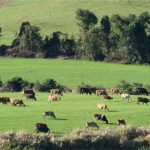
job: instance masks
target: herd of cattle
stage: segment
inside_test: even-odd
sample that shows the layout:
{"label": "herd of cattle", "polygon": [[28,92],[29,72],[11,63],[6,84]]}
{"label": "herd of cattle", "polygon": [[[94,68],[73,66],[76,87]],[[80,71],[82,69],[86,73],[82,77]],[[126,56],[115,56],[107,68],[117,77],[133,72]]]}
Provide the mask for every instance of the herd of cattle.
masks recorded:
{"label": "herd of cattle", "polygon": [[[120,94],[122,98],[123,99],[127,99],[129,103],[131,101],[131,97],[130,94],[122,92],[119,88],[112,88],[110,91],[111,96],[108,95],[108,91],[107,91],[104,89],[99,89],[87,87],[80,87],[79,91],[81,95],[82,94],[87,94],[92,95],[90,94],[95,94],[98,96],[103,96],[103,98],[111,101],[113,99],[112,95],[115,94]],[[14,106],[18,106],[17,105],[26,107],[23,101],[24,100],[5,97],[0,97],[0,103],[5,104],[7,105],[8,103]],[[95,122],[86,122],[86,127],[95,127],[98,129],[99,127],[96,122],[97,121],[102,121],[108,124],[108,120],[106,116],[103,114],[94,114],[94,118]],[[59,89],[51,89],[50,92],[51,93],[48,97],[48,101],[50,102],[55,101],[59,101],[63,95],[63,92]],[[34,130],[38,133],[41,132],[45,132],[45,133],[50,131],[46,124],[42,123],[36,123],[35,126],[36,126],[36,130]],[[23,90],[23,94],[26,98],[27,99],[31,99],[36,101],[35,93],[34,90],[30,89],[25,89],[27,90]],[[144,94],[147,95],[149,94],[147,90],[144,88],[136,88],[135,94],[140,95]],[[56,119],[56,116],[53,111],[44,111],[43,116],[43,117],[47,117],[46,116],[53,118],[51,119]],[[137,104],[143,103],[148,104],[150,101],[148,98],[142,97],[137,97]],[[98,109],[103,109],[101,110],[109,111],[109,110],[108,106],[104,103],[99,103],[97,106]],[[126,125],[126,123],[124,119],[118,119],[117,122],[118,125]]]}

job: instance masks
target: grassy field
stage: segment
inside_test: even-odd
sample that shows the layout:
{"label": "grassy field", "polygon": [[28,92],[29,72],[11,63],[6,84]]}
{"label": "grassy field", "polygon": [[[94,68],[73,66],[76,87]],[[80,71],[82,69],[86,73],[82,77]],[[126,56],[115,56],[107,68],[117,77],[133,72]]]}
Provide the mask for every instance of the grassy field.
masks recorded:
{"label": "grassy field", "polygon": [[[98,97],[94,95],[91,96],[87,95],[81,95],[74,92],[72,93],[64,94],[61,101],[54,103],[49,103],[47,101],[49,93],[37,93],[36,96],[38,100],[34,101],[26,100],[22,93],[0,93],[0,96],[8,96],[12,98],[16,98],[23,99],[27,107],[22,107],[7,106],[0,104],[0,132],[11,130],[17,131],[22,129],[30,132],[34,132],[36,122],[42,122],[47,124],[53,132],[59,135],[62,135],[71,131],[76,128],[85,127],[85,121],[93,121],[93,113],[101,113],[105,114],[108,118],[110,124],[106,125],[104,123],[100,122],[97,124],[101,127],[116,127],[116,120],[124,118],[126,120],[127,124],[131,124],[135,126],[147,126],[150,124],[149,115],[150,110],[148,106],[143,105],[139,106],[136,103],[136,96],[132,96],[132,102],[122,101],[120,95],[113,95],[114,98],[112,102],[104,101],[102,97]],[[87,61],[61,60],[35,59],[22,59],[4,58],[0,58],[0,76],[4,82],[5,81],[15,76],[19,76],[30,81],[41,81],[47,78],[51,78],[55,79],[58,83],[66,85],[75,90],[78,85],[80,85],[82,81],[86,84],[101,86],[109,88],[114,86],[121,80],[125,80],[129,82],[140,82],[145,84],[149,84],[149,77],[150,71],[148,66],[128,65],[111,64],[95,62]],[[54,120],[47,118],[42,118],[42,114],[44,110],[50,110],[54,111],[58,119]],[[104,112],[97,109],[97,104],[100,102],[105,102],[108,106],[111,112]]]}
{"label": "grassy field", "polygon": [[58,30],[69,34],[70,35],[74,34],[73,35],[77,36],[79,30],[76,24],[75,13],[78,8],[81,8],[88,9],[94,12],[99,18],[104,15],[121,14],[121,15],[136,14],[138,15],[142,12],[146,11],[150,12],[150,1],[148,0],[90,0],[92,1],[86,0],[0,0],[0,2],[2,1],[3,3],[0,3],[0,27],[2,27],[2,31],[3,35],[0,40],[0,44],[9,44],[14,38],[19,28],[21,23],[25,21],[29,21],[33,24],[40,27],[43,30],[41,31],[42,35],[49,35],[53,32]]}
{"label": "grassy field", "polygon": [[23,59],[15,58],[17,59],[9,58],[0,58],[0,76],[2,81],[5,81],[12,78],[12,77],[19,76],[31,82],[42,81],[48,78],[52,78],[56,80],[59,84],[62,84],[67,86],[73,89],[76,89],[83,81],[86,85],[87,84],[99,86],[110,88],[116,85],[119,81],[124,80],[131,83],[135,82],[139,82],[145,84],[149,84],[149,75],[150,73],[149,66],[128,65],[112,64],[96,62],[88,61],[65,60],[39,59]]}
{"label": "grassy field", "polygon": [[[35,123],[40,122],[46,123],[50,128],[52,132],[58,135],[62,135],[71,131],[76,128],[85,128],[85,121],[94,121],[93,114],[98,113],[105,114],[109,121],[108,125],[102,122],[98,122],[99,128],[106,127],[110,127],[115,128],[117,119],[125,119],[128,125],[141,126],[147,126],[150,124],[149,115],[149,106],[144,105],[138,106],[136,103],[136,97],[132,95],[132,102],[130,103],[121,100],[120,95],[114,95],[112,102],[108,101],[104,101],[102,97],[98,97],[94,95],[90,96],[77,94],[75,93],[65,94],[59,102],[48,103],[47,98],[49,94],[47,93],[37,93],[37,101],[33,101],[27,100],[23,97],[22,93],[1,93],[0,96],[8,96],[14,98],[20,98],[24,100],[26,107],[12,106],[7,106],[0,104],[0,120],[1,124],[0,128],[0,132],[2,132],[10,130],[14,131],[25,130],[30,132],[34,132],[35,128]],[[42,118],[42,114],[44,110],[51,110],[55,112],[57,119],[55,120],[48,118]],[[100,102],[104,102],[109,106],[110,112],[101,111],[97,109],[97,104]]]}

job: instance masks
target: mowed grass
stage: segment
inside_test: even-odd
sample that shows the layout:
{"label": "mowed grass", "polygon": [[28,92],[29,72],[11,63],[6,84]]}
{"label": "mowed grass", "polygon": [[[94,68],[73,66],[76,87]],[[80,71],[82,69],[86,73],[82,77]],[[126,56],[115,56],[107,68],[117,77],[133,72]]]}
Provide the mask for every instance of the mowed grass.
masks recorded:
{"label": "mowed grass", "polygon": [[[36,93],[37,101],[27,100],[23,97],[22,93],[1,93],[0,96],[8,96],[14,98],[19,98],[24,100],[26,107],[12,106],[10,105],[6,106],[0,103],[0,121],[1,123],[0,128],[0,132],[8,131],[10,130],[15,131],[24,130],[30,132],[35,132],[35,123],[40,122],[45,123],[48,125],[52,132],[60,136],[70,132],[74,129],[79,128],[84,128],[86,121],[94,121],[93,114],[98,113],[105,114],[109,121],[109,124],[107,125],[103,122],[97,121],[100,128],[104,128],[108,127],[115,128],[117,127],[117,119],[125,119],[128,125],[141,126],[148,126],[150,123],[149,116],[150,118],[149,111],[150,106],[142,105],[137,105],[136,100],[136,96],[132,96],[132,102],[127,102],[125,99],[123,102],[120,95],[113,95],[114,99],[110,102],[110,101],[103,100],[102,96],[97,97],[96,95],[82,95],[75,93],[64,94],[64,95],[59,102],[52,102],[50,103],[47,101],[48,93]],[[53,111],[56,115],[57,119],[55,120],[48,117],[44,118],[42,116],[44,110],[49,110]],[[107,112],[97,109],[97,104],[101,102],[105,102],[111,111]]]}
{"label": "mowed grass", "polygon": [[31,22],[34,25],[39,26],[42,30],[41,32],[43,36],[48,35],[49,35],[53,32],[58,30],[62,32],[77,36],[79,32],[79,29],[77,25],[77,21],[75,17],[75,13],[78,8],[87,9],[94,12],[100,19],[103,15],[108,15],[110,16],[114,14],[126,15],[131,14],[135,14],[139,15],[142,12],[146,11],[150,12],[150,1],[148,0],[90,0],[92,1],[86,0],[8,0],[10,1],[6,1],[7,5],[1,5],[0,8],[0,27],[2,27],[2,31],[3,37],[1,37],[0,42],[2,44],[10,44],[14,38],[19,29],[20,26],[22,22],[27,21]]}
{"label": "mowed grass", "polygon": [[2,81],[5,81],[10,79],[16,76],[18,76],[31,82],[42,81],[46,80],[44,79],[52,78],[58,82],[59,84],[68,86],[70,88],[75,89],[82,83],[91,85],[96,86],[100,86],[108,88],[114,87],[119,81],[124,80],[131,83],[135,82],[139,82],[145,84],[150,84],[149,80],[150,70],[149,66],[129,65],[125,65],[115,64],[105,63],[90,61],[65,60],[43,59],[34,59],[4,58],[0,58],[0,76]]}
{"label": "mowed grass", "polygon": [[[0,93],[0,96],[7,96],[13,98],[18,98],[24,100],[26,107],[13,106],[0,104],[0,132],[11,130],[16,131],[22,130],[26,130],[30,132],[34,132],[35,128],[35,123],[40,122],[46,123],[50,128],[52,132],[58,135],[62,135],[71,131],[76,128],[81,128],[85,127],[85,121],[94,121],[93,116],[94,113],[100,113],[105,114],[108,118],[110,124],[106,125],[106,124],[102,122],[98,122],[99,127],[110,127],[115,128],[117,127],[116,123],[117,119],[125,119],[127,123],[136,126],[148,126],[150,123],[149,115],[150,111],[150,106],[142,105],[138,106],[136,100],[138,96],[132,96],[132,102],[122,101],[120,95],[113,95],[114,98],[112,102],[103,100],[102,96],[98,97],[94,95],[81,95],[75,92],[77,86],[83,82],[86,84],[97,86],[102,86],[108,88],[114,87],[120,80],[125,80],[131,83],[134,82],[139,82],[145,84],[149,84],[149,77],[150,73],[149,66],[111,64],[105,63],[87,61],[67,60],[34,59],[22,59],[4,58],[0,58],[0,76],[3,81],[10,79],[15,76],[19,76],[32,82],[41,81],[45,80],[47,78],[51,78],[55,79],[59,83],[65,85],[73,89],[73,92],[65,94],[59,102],[48,103],[48,97],[49,93],[36,93],[37,101],[26,100],[22,93]],[[58,119],[54,120],[47,117],[45,120],[42,116],[44,110],[49,110],[54,111]],[[110,112],[101,111],[97,109],[97,105],[99,102],[103,102],[107,104],[110,110]]]}

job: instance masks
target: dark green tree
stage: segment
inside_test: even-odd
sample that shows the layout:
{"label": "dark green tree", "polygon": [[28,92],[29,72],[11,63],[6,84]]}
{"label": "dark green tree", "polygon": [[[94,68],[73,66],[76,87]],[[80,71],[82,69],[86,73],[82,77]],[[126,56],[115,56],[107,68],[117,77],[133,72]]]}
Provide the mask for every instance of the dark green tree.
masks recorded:
{"label": "dark green tree", "polygon": [[86,31],[91,27],[96,24],[97,24],[98,20],[95,14],[94,13],[89,11],[90,10],[82,9],[78,9],[76,12],[76,19],[78,20],[78,24],[82,30]]}
{"label": "dark green tree", "polygon": [[18,46],[19,48],[19,50],[28,50],[36,52],[42,50],[43,44],[42,38],[39,32],[40,32],[40,28],[35,26],[32,26],[29,22],[26,22],[22,23],[22,24],[20,28],[20,31],[15,40],[13,41],[12,46],[13,47]]}

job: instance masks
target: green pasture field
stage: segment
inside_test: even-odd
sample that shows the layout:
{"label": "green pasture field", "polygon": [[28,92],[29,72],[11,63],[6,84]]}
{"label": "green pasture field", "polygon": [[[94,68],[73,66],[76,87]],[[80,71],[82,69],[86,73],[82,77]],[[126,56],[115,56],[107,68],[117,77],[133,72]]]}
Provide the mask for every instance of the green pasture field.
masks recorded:
{"label": "green pasture field", "polygon": [[94,12],[98,17],[99,18],[104,15],[108,15],[110,16],[114,14],[128,15],[129,14],[137,14],[137,15],[145,11],[146,11],[150,12],[150,1],[148,0],[2,0],[3,2],[3,6],[1,2],[0,5],[0,27],[2,27],[2,32],[3,36],[0,40],[0,44],[10,44],[14,38],[19,29],[20,26],[22,22],[28,21],[32,23],[34,25],[38,26],[42,29],[41,33],[45,36],[45,35],[49,35],[53,32],[58,30],[62,32],[77,36],[79,32],[78,33],[79,30],[75,16],[75,14],[76,10],[80,8],[85,9],[89,9],[89,10]]}
{"label": "green pasture field", "polygon": [[[48,103],[48,99],[49,93],[36,93],[37,101],[27,100],[21,93],[0,93],[0,96],[7,96],[13,98],[18,98],[24,100],[26,107],[13,106],[0,104],[0,132],[11,130],[15,131],[24,130],[31,132],[34,132],[35,127],[35,123],[40,122],[46,123],[50,128],[52,132],[58,135],[62,135],[71,131],[76,128],[81,128],[85,127],[85,121],[94,121],[93,116],[94,113],[100,113],[105,114],[108,118],[110,124],[107,125],[102,122],[97,122],[100,127],[117,127],[116,123],[117,119],[121,119],[124,118],[128,124],[136,126],[148,126],[150,123],[150,106],[142,105],[138,106],[136,102],[137,96],[131,96],[133,102],[122,101],[121,96],[119,95],[113,95],[114,98],[112,102],[103,100],[102,96],[98,97],[95,95],[81,95],[75,92],[75,88],[83,82],[86,84],[101,86],[108,88],[114,87],[120,80],[125,80],[131,83],[134,82],[139,82],[145,84],[150,84],[149,79],[150,71],[149,66],[129,65],[112,64],[88,61],[66,60],[38,59],[34,59],[0,58],[0,76],[3,82],[15,76],[19,76],[32,82],[45,80],[47,78],[51,78],[55,79],[59,83],[65,85],[73,89],[73,93],[66,93],[59,102]],[[43,110],[50,110],[54,111],[58,119],[54,120],[47,117],[45,120],[42,116]],[[110,112],[101,111],[97,109],[97,103],[103,102],[107,104],[110,110]]]}
{"label": "green pasture field", "polygon": [[[60,136],[70,132],[74,129],[79,128],[84,128],[86,121],[94,121],[93,114],[98,113],[105,114],[109,121],[108,125],[102,122],[97,122],[100,128],[105,128],[107,127],[116,128],[117,119],[125,119],[128,125],[139,126],[148,126],[150,123],[149,115],[150,110],[150,106],[142,105],[137,105],[136,100],[136,96],[132,96],[132,102],[127,102],[126,100],[122,100],[120,95],[113,95],[114,99],[110,102],[110,101],[103,100],[102,96],[97,97],[96,95],[82,95],[75,93],[64,94],[64,95],[59,102],[48,102],[48,93],[36,93],[37,101],[26,100],[22,93],[0,93],[0,96],[8,96],[12,98],[16,98],[23,99],[27,107],[12,106],[10,105],[6,106],[0,103],[0,132],[9,131],[17,131],[21,130],[30,132],[34,133],[35,127],[35,123],[39,122],[46,123],[53,133]],[[55,113],[57,118],[56,120],[48,118],[49,117],[43,118],[42,115],[44,110],[51,110]],[[111,111],[107,112],[97,109],[97,104],[101,102],[105,102]]]}
{"label": "green pasture field", "polygon": [[5,81],[10,79],[16,76],[18,76],[31,82],[42,81],[46,80],[44,79],[52,78],[62,85],[65,85],[74,90],[75,89],[82,83],[91,85],[95,86],[99,86],[109,88],[113,87],[118,84],[119,81],[124,80],[131,83],[136,82],[142,83],[145,84],[150,84],[150,68],[149,66],[139,65],[126,65],[116,64],[97,62],[92,61],[72,60],[66,60],[44,59],[33,59],[11,58],[0,58],[0,76],[2,81]]}

